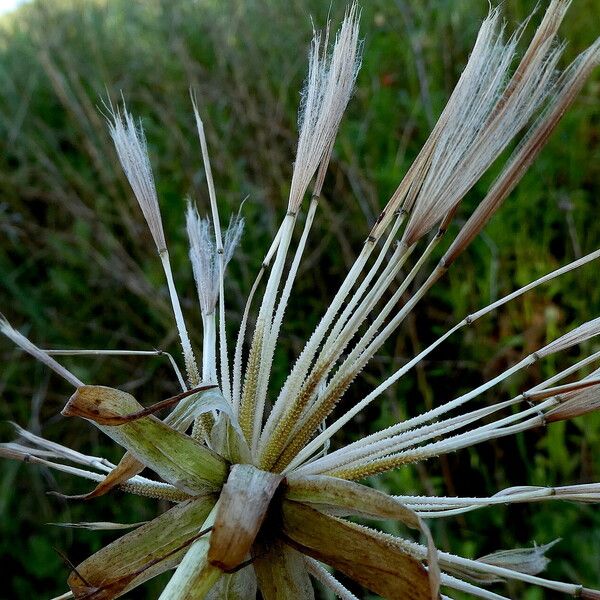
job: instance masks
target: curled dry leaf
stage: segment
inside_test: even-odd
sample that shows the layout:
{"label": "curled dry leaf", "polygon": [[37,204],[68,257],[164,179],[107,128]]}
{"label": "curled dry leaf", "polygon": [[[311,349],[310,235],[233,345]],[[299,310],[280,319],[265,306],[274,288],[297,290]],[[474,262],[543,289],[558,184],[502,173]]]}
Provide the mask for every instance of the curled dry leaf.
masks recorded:
{"label": "curled dry leaf", "polygon": [[[167,417],[163,422],[182,432],[186,430],[195,418],[202,414],[215,410],[219,410],[231,414],[230,408],[214,384],[195,388],[161,402],[141,411],[122,417],[122,422],[117,422],[119,418],[115,416],[111,422],[115,425],[133,421],[175,404],[176,408]],[[115,487],[125,482],[142,471],[145,467],[143,463],[137,460],[131,453],[127,452],[116,467],[90,493],[78,496],[71,496],[70,499],[81,499],[88,500],[106,494]]]}
{"label": "curled dry leaf", "polygon": [[63,415],[83,417],[95,423],[102,431],[129,451],[138,460],[146,466],[154,470],[169,483],[192,495],[218,489],[226,477],[227,469],[225,461],[218,455],[186,435],[170,427],[153,416],[149,416],[117,426],[105,425],[95,420],[99,414],[101,422],[108,414],[120,416],[139,411],[141,407],[134,397],[125,392],[102,386],[81,386],[73,395],[63,410]]}
{"label": "curled dry leaf", "polygon": [[[143,408],[127,414],[122,414],[118,411],[122,410],[118,399],[116,409],[110,409],[111,398],[108,393],[103,397],[99,394],[94,395],[90,390],[86,390],[85,404],[78,398],[77,406],[71,407],[67,406],[63,411],[64,416],[78,416],[92,420],[98,424],[103,425],[116,426],[132,422],[178,404],[186,398],[197,399],[200,392],[212,389],[217,386],[209,385],[191,389],[164,400],[156,403],[149,407]],[[185,419],[185,414],[193,409],[186,404],[183,414],[179,411],[170,419],[178,422]],[[100,388],[103,386],[82,386],[86,388]]]}
{"label": "curled dry leaf", "polygon": [[127,452],[115,468],[89,493],[78,496],[71,496],[71,499],[78,499],[87,500],[104,495],[119,485],[124,483],[141,472],[144,468],[144,464],[135,458],[131,453]]}

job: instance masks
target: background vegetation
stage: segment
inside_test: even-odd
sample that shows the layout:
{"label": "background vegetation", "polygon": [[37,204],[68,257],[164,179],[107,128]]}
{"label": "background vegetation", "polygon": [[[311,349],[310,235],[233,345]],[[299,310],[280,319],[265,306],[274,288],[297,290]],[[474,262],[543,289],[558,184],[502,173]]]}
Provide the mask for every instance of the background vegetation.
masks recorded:
{"label": "background vegetation", "polygon": [[[209,210],[187,87],[198,88],[223,213],[236,210],[245,197],[246,233],[228,281],[229,327],[232,336],[252,278],[284,209],[296,138],[296,112],[311,32],[310,14],[318,27],[326,22],[329,4],[314,0],[51,1],[29,4],[0,23],[0,310],[42,346],[70,348],[178,349],[161,269],[145,224],[117,164],[99,106],[109,93],[114,100],[121,93],[145,125],[176,277],[193,338],[199,340],[200,324],[183,226],[184,197],[189,194],[204,211]],[[363,3],[364,62],[355,94],[339,135],[321,210],[294,295],[274,369],[280,381],[360,247],[367,230],[423,143],[464,65],[488,3],[482,0],[376,0]],[[600,81],[597,73],[528,176],[483,234],[428,297],[349,394],[350,401],[465,314],[599,245],[600,221],[597,217],[600,174]],[[361,418],[346,435],[353,438],[479,384],[563,330],[598,314],[600,294],[595,264],[523,297],[450,341]],[[84,505],[47,496],[47,489],[82,493],[86,486],[38,467],[0,463],[0,550],[5,598],[39,598],[64,592],[67,569],[55,548],[77,563],[115,535],[60,528],[47,523],[86,520],[140,521],[165,507],[117,493]],[[555,485],[600,480],[600,417],[596,416],[488,444],[383,477],[372,483],[395,493],[486,495],[513,484]],[[432,525],[440,547],[470,556],[563,538],[551,552],[550,577],[600,585],[600,516],[596,508],[549,503],[545,505],[490,508]],[[116,449],[85,423],[59,417],[69,386],[0,339],[0,435],[5,442],[12,438],[9,420],[84,451],[117,459]],[[148,404],[172,394],[177,385],[164,359],[79,358],[64,361],[84,380],[123,387]],[[573,6],[563,28],[570,59],[598,35],[600,4],[595,0],[580,0]],[[573,354],[552,358],[491,391],[482,403],[501,399],[578,358]],[[506,0],[505,11],[510,26],[524,19],[535,3],[531,0]],[[491,175],[466,200],[453,227],[457,227],[487,188]],[[516,586],[509,591],[514,598],[552,598],[552,594]],[[150,585],[131,598],[156,598],[158,585]],[[342,14],[344,2],[335,0],[330,11],[334,21]]]}

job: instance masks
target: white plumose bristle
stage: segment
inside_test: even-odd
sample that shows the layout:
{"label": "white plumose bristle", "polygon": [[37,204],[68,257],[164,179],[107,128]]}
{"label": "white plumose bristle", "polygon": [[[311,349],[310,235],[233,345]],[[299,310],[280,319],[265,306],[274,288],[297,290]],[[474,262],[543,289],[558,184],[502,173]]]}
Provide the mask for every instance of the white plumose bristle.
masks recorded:
{"label": "white plumose bristle", "polygon": [[131,114],[124,106],[123,110],[110,110],[109,131],[114,143],[120,162],[148,225],[159,253],[166,251],[166,244],[153,174],[147,150],[147,143],[141,123],[136,124]]}

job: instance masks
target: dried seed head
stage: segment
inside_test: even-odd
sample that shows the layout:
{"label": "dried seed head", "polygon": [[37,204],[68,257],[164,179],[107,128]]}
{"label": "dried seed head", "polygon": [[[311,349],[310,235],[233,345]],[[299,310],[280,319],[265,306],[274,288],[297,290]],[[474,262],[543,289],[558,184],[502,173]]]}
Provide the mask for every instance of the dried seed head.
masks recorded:
{"label": "dried seed head", "polygon": [[147,144],[141,123],[136,124],[132,116],[125,107],[114,109],[111,104],[108,108],[108,117],[109,131],[114,143],[120,162],[148,225],[159,253],[166,251],[166,244],[153,174],[147,150]]}
{"label": "dried seed head", "polygon": [[406,208],[414,208],[404,236],[407,244],[413,243],[429,231],[433,226],[455,210],[459,202],[546,100],[553,84],[555,68],[562,51],[562,46],[555,47],[553,43],[557,28],[566,9],[564,2],[556,1],[550,7],[528,50],[512,77],[507,82],[510,66],[514,58],[517,42],[523,30],[523,25],[504,43],[498,9],[493,10],[482,26],[469,61],[432,135],[435,141],[427,170],[417,194],[410,195]]}
{"label": "dried seed head", "polygon": [[[322,436],[305,445],[381,341],[399,322],[387,306],[349,354],[355,362],[325,380],[348,338],[355,335],[396,274],[384,267],[373,285],[379,296],[365,290],[381,267],[400,226],[400,215],[371,270],[351,297],[352,285],[365,273],[371,250],[361,255],[302,355],[306,364],[292,374],[297,393],[280,393],[283,405],[262,431],[268,444],[262,458],[258,442],[278,332],[309,229],[303,233],[280,296],[279,291],[297,210],[312,179],[316,195],[320,191],[340,120],[351,93],[359,63],[358,12],[354,3],[347,13],[330,55],[327,33],[313,42],[287,217],[260,271],[276,256],[261,308],[246,372],[246,383],[240,407],[241,344],[231,404],[224,315],[223,273],[240,238],[244,222],[236,216],[222,237],[203,124],[193,101],[209,190],[213,224],[188,205],[187,225],[193,269],[204,319],[206,351],[204,361],[215,364],[215,304],[220,303],[221,393],[211,383],[143,408],[131,394],[112,388],[85,385],[0,318],[0,331],[78,387],[62,414],[89,419],[127,451],[119,466],[67,449],[19,429],[22,440],[0,446],[0,456],[34,462],[100,483],[88,498],[119,486],[126,491],[177,502],[175,507],[114,542],[74,569],[68,581],[76,598],[112,598],[127,592],[153,575],[178,567],[160,598],[189,597],[256,596],[258,583],[263,597],[313,597],[309,571],[343,598],[355,598],[313,560],[318,558],[374,592],[386,597],[439,598],[439,583],[486,598],[500,597],[440,572],[438,568],[482,583],[513,578],[585,598],[600,600],[599,592],[535,577],[547,565],[546,546],[498,552],[473,561],[438,552],[420,515],[449,516],[484,506],[557,498],[598,503],[600,484],[547,488],[515,487],[488,498],[441,498],[405,496],[408,502],[342,479],[362,477],[560,419],[569,418],[600,408],[600,368],[584,380],[549,388],[600,357],[600,351],[515,398],[441,420],[437,420],[544,356],[567,349],[600,333],[600,317],[576,328],[469,393],[314,461]],[[533,40],[511,78],[508,73],[523,26],[505,43],[497,9],[485,20],[469,63],[428,142],[368,237],[373,247],[398,210],[404,216],[413,209],[403,241],[412,245],[440,220],[442,228],[450,221],[462,197],[548,98],[548,107],[522,144],[456,244],[461,250],[503,200],[535,156],[599,59],[600,41],[574,62],[556,84],[553,74],[561,49],[553,40],[570,0],[553,0]],[[191,384],[199,377],[173,281],[144,134],[126,110],[116,112],[110,107],[110,129],[121,163],[151,230],[163,264]],[[538,280],[464,319],[411,361],[411,368],[454,331],[541,283],[598,257],[593,253]],[[428,547],[341,519],[350,516],[396,520],[425,534]],[[193,420],[212,412],[217,417],[204,444],[185,434]],[[469,425],[526,400],[546,401],[469,430]],[[381,386],[327,429],[329,437],[379,393]],[[428,279],[399,312],[403,318],[429,288]],[[114,523],[67,524],[94,529],[125,527]],[[162,422],[153,414],[177,402],[177,408]],[[141,467],[150,467],[162,481],[139,477]],[[50,459],[60,459],[94,468],[96,473]],[[251,465],[258,459],[268,462],[269,473]],[[430,255],[425,251],[413,269],[415,274]],[[313,201],[305,222],[311,224],[317,201]],[[251,557],[253,566],[230,575]],[[243,434],[235,415],[242,416]]]}
{"label": "dried seed head", "polygon": [[[186,218],[186,224],[190,247],[190,256],[202,313],[205,316],[214,312],[218,298],[220,270],[219,257],[216,241],[212,225],[209,219],[200,217],[196,209],[188,199]],[[223,270],[230,261],[241,238],[244,226],[244,219],[238,215],[232,215],[223,240]]]}
{"label": "dried seed head", "polygon": [[328,30],[323,45],[320,33],[315,33],[309,56],[309,70],[299,113],[299,138],[289,197],[288,210],[294,213],[298,210],[309,184],[321,162],[328,156],[344,112],[351,95],[360,65],[359,23],[360,13],[355,2],[347,11],[330,56],[327,48]]}

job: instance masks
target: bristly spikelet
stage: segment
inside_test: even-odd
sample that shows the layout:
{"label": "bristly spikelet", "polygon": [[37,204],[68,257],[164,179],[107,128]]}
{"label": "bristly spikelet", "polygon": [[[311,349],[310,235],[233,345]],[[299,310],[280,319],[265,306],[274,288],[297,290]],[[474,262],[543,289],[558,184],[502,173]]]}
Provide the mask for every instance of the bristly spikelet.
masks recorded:
{"label": "bristly spikelet", "polygon": [[137,126],[132,116],[125,107],[115,109],[109,104],[108,126],[121,164],[147,223],[154,241],[166,276],[171,302],[183,352],[189,382],[192,387],[197,386],[200,380],[196,360],[188,334],[172,274],[154,179],[147,150],[147,142],[140,122]]}
{"label": "bristly spikelet", "polygon": [[[354,2],[346,13],[330,55],[327,34],[321,51],[321,35],[315,32],[310,54],[308,78],[304,95],[304,102],[300,112],[300,132],[288,202],[288,212],[282,224],[276,250],[274,263],[268,280],[257,319],[246,370],[244,387],[241,394],[239,415],[242,427],[250,436],[253,449],[258,447],[272,362],[279,330],[279,320],[275,312],[276,299],[298,211],[310,182],[321,165],[315,184],[315,192],[320,189],[334,140],[354,85],[360,62],[360,48],[358,36],[359,10]],[[277,311],[282,316],[285,309],[296,271],[292,268]],[[301,257],[303,246],[299,246],[296,263]],[[238,342],[240,355],[243,337],[241,332]],[[317,209],[312,202],[312,210]],[[252,292],[247,307],[252,298]]]}
{"label": "bristly spikelet", "polygon": [[329,159],[326,155],[333,142],[352,92],[357,74],[360,67],[361,55],[359,40],[359,25],[360,11],[354,2],[347,11],[342,25],[336,37],[332,52],[328,54],[328,30],[324,41],[319,33],[315,33],[309,55],[309,70],[302,97],[302,104],[299,113],[299,136],[287,210],[295,212],[299,209],[309,184],[323,159]]}
{"label": "bristly spikelet", "polygon": [[[517,581],[583,599],[600,599],[600,592],[538,576],[548,563],[546,553],[555,544],[495,552],[474,560],[437,550],[424,518],[447,518],[490,506],[561,500],[582,503],[600,503],[600,483],[554,487],[518,486],[488,497],[391,496],[353,481],[600,409],[600,350],[516,395],[474,406],[477,398],[525,368],[600,336],[600,318],[592,319],[540,347],[481,385],[416,415],[329,452],[333,436],[453,334],[532,289],[600,258],[598,249],[535,280],[464,318],[357,401],[348,403],[333,422],[327,422],[358,375],[498,209],[531,164],[600,59],[600,40],[579,56],[560,76],[555,73],[563,46],[555,40],[569,1],[552,0],[521,61],[512,68],[525,24],[506,40],[498,9],[493,9],[482,25],[469,61],[424,147],[373,226],[359,254],[279,390],[272,389],[271,368],[284,317],[312,226],[338,127],[352,91],[360,61],[357,5],[350,6],[330,52],[328,34],[314,36],[299,123],[299,139],[286,213],[250,291],[239,328],[232,374],[229,369],[223,275],[242,234],[243,220],[235,216],[222,234],[205,132],[195,95],[191,95],[210,201],[211,220],[202,218],[189,202],[185,221],[203,325],[202,386],[173,280],[145,138],[129,112],[110,109],[109,128],[122,166],[149,226],[166,275],[190,386],[176,395],[144,408],[128,392],[100,385],[86,385],[52,358],[53,351],[40,349],[0,317],[0,331],[76,388],[61,414],[86,419],[126,450],[118,465],[56,445],[17,427],[18,441],[0,445],[0,456],[50,467],[95,482],[92,492],[68,498],[88,500],[116,489],[173,503],[171,508],[146,524],[89,522],[63,525],[92,529],[133,529],[72,569],[64,599],[113,600],[160,574],[174,569],[160,600],[280,599],[314,600],[312,577],[342,600],[357,599],[336,577],[337,571],[372,593],[393,600],[449,599],[439,590],[464,592],[486,600],[505,598],[485,587],[496,582]],[[455,236],[440,261],[432,261],[464,196],[518,135],[523,135],[487,194]],[[394,521],[423,536],[425,545],[347,520],[348,516]],[[270,268],[244,367],[243,354],[252,301]],[[313,191],[291,261],[287,256],[310,183]],[[175,406],[162,421],[155,414]],[[152,469],[152,480],[140,473]]]}
{"label": "bristly spikelet", "polygon": [[125,108],[121,110],[118,106],[115,110],[111,106],[109,114],[108,126],[119,160],[145,218],[159,254],[167,250],[154,178],[147,149],[147,141],[141,123],[136,124],[131,114]]}
{"label": "bristly spikelet", "polygon": [[190,259],[196,284],[202,315],[206,316],[213,313],[217,304],[219,293],[219,279],[220,275],[219,256],[222,254],[225,268],[231,260],[241,238],[244,227],[244,219],[238,215],[232,215],[229,225],[225,232],[222,253],[218,252],[216,239],[209,219],[201,217],[189,199],[186,214],[186,225],[190,248]]}

